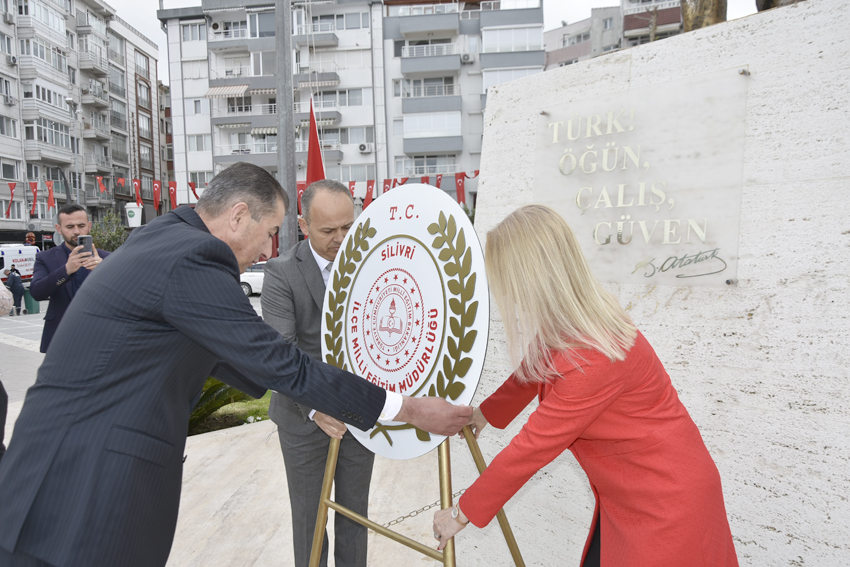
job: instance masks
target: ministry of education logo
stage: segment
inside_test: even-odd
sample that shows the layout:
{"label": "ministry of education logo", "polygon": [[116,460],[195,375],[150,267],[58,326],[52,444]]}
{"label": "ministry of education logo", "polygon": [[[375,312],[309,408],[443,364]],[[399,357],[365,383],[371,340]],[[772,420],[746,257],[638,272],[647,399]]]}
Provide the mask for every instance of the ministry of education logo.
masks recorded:
{"label": "ministry of education logo", "polygon": [[[483,368],[489,324],[489,299],[482,254],[474,229],[462,209],[440,189],[420,184],[399,187],[377,199],[354,223],[337,257],[326,294],[323,324],[323,354],[325,361],[357,374],[390,391],[410,396],[440,396],[455,404],[470,404]],[[380,423],[367,433],[351,428],[352,434],[369,449],[386,457],[400,459],[417,457],[431,450],[444,439],[402,423]]]}

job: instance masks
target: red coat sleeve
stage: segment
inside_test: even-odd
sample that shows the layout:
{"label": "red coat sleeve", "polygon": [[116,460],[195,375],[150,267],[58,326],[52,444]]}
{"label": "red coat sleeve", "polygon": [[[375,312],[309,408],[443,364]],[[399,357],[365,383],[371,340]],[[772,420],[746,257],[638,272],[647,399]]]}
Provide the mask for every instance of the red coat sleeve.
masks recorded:
{"label": "red coat sleeve", "polygon": [[499,389],[481,403],[480,408],[489,424],[503,430],[537,395],[539,386],[537,382],[522,382],[512,374]]}
{"label": "red coat sleeve", "polygon": [[[567,449],[598,416],[610,406],[624,388],[624,379],[605,357],[595,352],[584,351],[585,360],[581,362],[581,371],[563,357],[557,357],[556,362],[561,373],[519,434],[497,456],[475,483],[466,491],[459,501],[459,506],[475,526],[482,527],[487,525],[508,500],[538,471]],[[501,397],[502,387],[497,393]]]}

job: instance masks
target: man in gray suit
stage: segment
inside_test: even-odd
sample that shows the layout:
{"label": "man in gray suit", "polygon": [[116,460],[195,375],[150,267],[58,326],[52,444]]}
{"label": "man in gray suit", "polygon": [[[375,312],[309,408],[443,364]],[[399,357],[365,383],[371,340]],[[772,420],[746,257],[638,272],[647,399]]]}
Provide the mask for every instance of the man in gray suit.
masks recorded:
{"label": "man in gray suit", "polygon": [[288,197],[270,173],[252,164],[237,163],[224,170],[207,186],[195,209],[182,206],[140,228],[90,276],[74,297],[40,367],[36,383],[28,391],[9,447],[0,464],[0,564],[4,567],[160,567],[166,564],[177,520],[188,417],[205,381],[211,374],[257,398],[271,388],[367,431],[380,418],[414,423],[418,427],[444,435],[455,434],[468,420],[472,408],[453,406],[439,398],[408,398],[387,392],[351,374],[305,356],[258,317],[239,287],[239,275],[262,255],[271,255],[271,243],[284,218]]}
{"label": "man in gray suit", "polygon": [[[280,257],[267,261],[262,298],[262,310],[265,321],[281,333],[282,337],[316,360],[321,360],[321,320],[325,290],[334,260],[347,233],[354,221],[354,204],[348,188],[336,181],[323,180],[311,184],[301,196],[302,216],[298,222],[307,238]],[[341,439],[335,479],[335,501],[366,517],[374,454],[358,442],[340,421],[281,394],[273,393],[268,415],[277,425],[287,476],[292,516],[302,521],[292,521],[295,567],[308,567],[330,437]],[[365,567],[367,555],[367,528],[337,513],[334,525],[336,567]],[[321,567],[327,566],[328,538],[326,530],[321,559]]]}

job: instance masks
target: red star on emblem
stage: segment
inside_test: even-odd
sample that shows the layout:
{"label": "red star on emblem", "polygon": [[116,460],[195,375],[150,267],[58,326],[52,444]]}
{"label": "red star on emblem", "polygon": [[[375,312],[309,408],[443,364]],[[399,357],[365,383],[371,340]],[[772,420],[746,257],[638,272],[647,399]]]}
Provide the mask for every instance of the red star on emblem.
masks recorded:
{"label": "red star on emblem", "polygon": [[374,345],[372,344],[369,345],[370,350],[372,350],[374,347]]}
{"label": "red star on emblem", "polygon": [[376,286],[376,292],[379,292],[380,288],[381,287]]}
{"label": "red star on emblem", "polygon": [[384,282],[387,283],[388,283],[388,278],[384,278]]}
{"label": "red star on emblem", "polygon": [[410,290],[412,294],[415,293],[415,288],[411,288],[411,290]]}
{"label": "red star on emblem", "polygon": [[410,341],[415,343],[416,342],[416,338],[414,337],[412,337],[411,339],[412,340]]}
{"label": "red star on emblem", "polygon": [[408,356],[409,355],[409,351],[406,350],[404,354],[406,355],[404,356]]}
{"label": "red star on emblem", "polygon": [[403,278],[403,283],[406,284],[408,280],[407,279],[406,277],[404,280]]}
{"label": "red star on emblem", "polygon": [[366,333],[367,336],[370,335],[370,331],[367,330]]}
{"label": "red star on emblem", "polygon": [[366,315],[366,320],[369,320],[370,318],[370,316],[368,315]]}
{"label": "red star on emblem", "polygon": [[415,308],[418,308],[419,307],[419,303],[415,303]]}
{"label": "red star on emblem", "polygon": [[369,303],[372,304],[373,304],[373,300],[370,300]]}
{"label": "red star on emblem", "polygon": [[400,363],[399,362],[399,358],[396,358],[395,361],[396,364]]}
{"label": "red star on emblem", "polygon": [[416,320],[415,322],[415,326],[416,324],[417,326],[420,324],[419,320]]}
{"label": "red star on emblem", "polygon": [[394,280],[398,280],[398,276],[397,274],[394,276]]}

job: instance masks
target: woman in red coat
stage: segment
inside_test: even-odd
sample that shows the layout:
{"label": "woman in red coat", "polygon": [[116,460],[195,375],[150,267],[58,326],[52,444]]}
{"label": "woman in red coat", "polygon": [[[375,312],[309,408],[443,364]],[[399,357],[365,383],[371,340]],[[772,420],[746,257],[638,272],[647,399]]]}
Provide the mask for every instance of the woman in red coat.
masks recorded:
{"label": "woman in red coat", "polygon": [[536,396],[540,404],[519,433],[453,507],[436,513],[433,527],[440,548],[469,522],[483,528],[533,474],[569,448],[587,474],[596,502],[593,521],[582,556],[582,567],[714,567],[738,565],[724,504],[719,473],[694,423],[679,399],[660,360],[614,297],[595,282],[571,229],[559,215],[547,207],[533,205],[518,209],[487,235],[486,258],[487,274],[506,327],[507,341],[517,371],[475,411],[473,429],[476,437],[487,423],[504,429]]}

